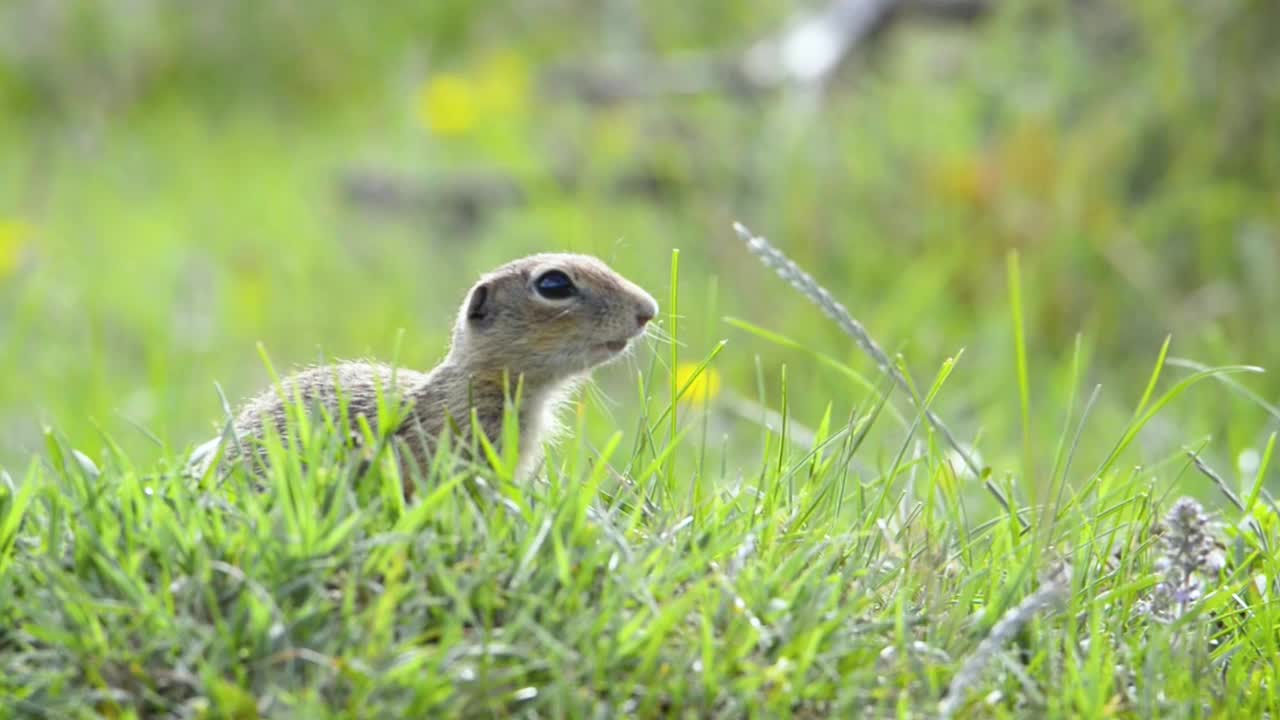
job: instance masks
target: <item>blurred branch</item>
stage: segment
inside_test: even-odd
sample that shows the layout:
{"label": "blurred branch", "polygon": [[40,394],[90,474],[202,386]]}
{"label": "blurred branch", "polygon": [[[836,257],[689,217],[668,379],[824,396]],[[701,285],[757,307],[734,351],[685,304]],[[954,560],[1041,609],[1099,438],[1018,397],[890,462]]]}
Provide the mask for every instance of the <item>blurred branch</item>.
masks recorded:
{"label": "blurred branch", "polygon": [[476,224],[493,211],[503,208],[523,204],[526,196],[519,183],[513,178],[500,175],[456,174],[444,182],[429,186],[409,177],[399,177],[388,171],[365,169],[344,170],[339,179],[339,194],[344,203],[369,211],[382,214],[438,216],[454,227],[469,227]]}
{"label": "blurred branch", "polygon": [[823,82],[844,62],[855,46],[885,25],[900,0],[834,0],[827,8],[817,14],[800,19],[780,35],[759,42],[747,52],[741,63],[744,74],[757,85],[769,87],[792,83],[806,84]]}
{"label": "blurred branch", "polygon": [[831,77],[852,54],[855,49],[902,18],[926,18],[952,22],[973,22],[990,10],[990,0],[834,0],[822,10],[794,18],[786,29],[759,41],[740,54],[698,53],[671,60],[656,60],[644,66],[585,67],[581,65],[554,67],[544,78],[544,88],[554,95],[571,95],[591,104],[609,104],[629,99],[717,92],[750,95],[796,84],[821,84]]}
{"label": "blurred branch", "polygon": [[[432,217],[457,230],[469,230],[482,223],[491,215],[504,209],[523,206],[529,201],[530,191],[538,186],[553,186],[558,193],[578,192],[585,184],[578,166],[565,163],[562,167],[535,178],[519,178],[499,172],[456,172],[435,181],[380,168],[353,168],[342,171],[338,179],[338,195],[343,203],[365,211],[383,215]],[[696,181],[665,171],[660,166],[641,163],[624,170],[604,181],[604,191],[612,198],[668,203],[678,202],[697,187]]]}

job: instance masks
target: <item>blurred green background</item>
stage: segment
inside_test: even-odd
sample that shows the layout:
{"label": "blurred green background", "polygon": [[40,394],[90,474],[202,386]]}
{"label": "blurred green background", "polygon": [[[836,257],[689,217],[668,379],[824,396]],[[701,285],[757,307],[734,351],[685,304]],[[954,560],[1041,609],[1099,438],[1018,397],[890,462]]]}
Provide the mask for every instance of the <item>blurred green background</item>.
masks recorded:
{"label": "blurred green background", "polygon": [[[790,413],[814,425],[829,402],[839,419],[869,394],[809,357],[726,325],[723,316],[741,317],[874,373],[849,340],[748,254],[729,228],[739,218],[811,270],[926,386],[945,358],[966,351],[937,407],[995,465],[1023,452],[1006,265],[1011,250],[1020,257],[1031,368],[1033,444],[1045,459],[1064,432],[1066,405],[1104,384],[1082,451],[1108,449],[1139,398],[1165,335],[1173,334],[1172,354],[1207,363],[1274,364],[1280,334],[1280,6],[1271,0],[1016,2],[907,1],[864,33],[820,87],[742,75],[745,57],[822,5],[787,2],[396,1],[365,5],[329,0],[237,0],[203,3],[5,0],[0,14],[0,464],[21,469],[42,447],[41,426],[51,424],[92,456],[107,434],[144,461],[164,454],[135,424],[176,451],[211,435],[222,413],[214,382],[234,401],[267,382],[255,343],[260,340],[281,369],[326,355],[391,357],[403,328],[402,363],[427,368],[442,355],[453,308],[475,275],[519,254],[542,250],[595,252],[667,303],[671,249],[680,248],[680,355],[696,363],[722,338],[730,342],[715,364],[725,390],[779,407],[781,365],[788,365]],[[1152,458],[1201,444],[1230,473],[1278,427],[1276,417],[1218,383],[1184,396],[1143,437]],[[597,374],[602,393],[591,396],[592,432],[603,433],[636,414],[634,373],[667,363],[665,346]],[[1243,379],[1263,400],[1280,402],[1275,374]],[[1068,382],[1078,332],[1086,368],[1078,387]],[[727,422],[716,430],[755,442],[759,432]]]}

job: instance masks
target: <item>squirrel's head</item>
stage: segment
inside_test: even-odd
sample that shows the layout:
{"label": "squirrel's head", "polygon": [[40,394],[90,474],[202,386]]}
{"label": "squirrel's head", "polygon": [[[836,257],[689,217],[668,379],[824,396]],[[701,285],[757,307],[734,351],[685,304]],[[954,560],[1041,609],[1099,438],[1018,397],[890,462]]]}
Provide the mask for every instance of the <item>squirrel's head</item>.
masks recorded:
{"label": "squirrel's head", "polygon": [[507,371],[513,381],[522,374],[528,381],[553,382],[579,375],[624,353],[658,312],[658,304],[646,291],[618,274],[597,258],[573,254],[539,254],[515,260],[483,276],[470,290],[456,320],[450,357],[476,372]]}

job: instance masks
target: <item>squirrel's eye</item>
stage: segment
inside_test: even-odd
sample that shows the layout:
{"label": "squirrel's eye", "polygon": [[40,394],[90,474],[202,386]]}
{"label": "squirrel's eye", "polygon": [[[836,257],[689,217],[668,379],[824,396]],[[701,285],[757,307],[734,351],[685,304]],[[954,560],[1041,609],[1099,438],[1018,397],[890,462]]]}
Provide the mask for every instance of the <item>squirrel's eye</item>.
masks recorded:
{"label": "squirrel's eye", "polygon": [[577,293],[577,289],[567,274],[558,270],[550,270],[539,276],[535,282],[535,288],[539,295],[547,299],[560,300],[569,298]]}

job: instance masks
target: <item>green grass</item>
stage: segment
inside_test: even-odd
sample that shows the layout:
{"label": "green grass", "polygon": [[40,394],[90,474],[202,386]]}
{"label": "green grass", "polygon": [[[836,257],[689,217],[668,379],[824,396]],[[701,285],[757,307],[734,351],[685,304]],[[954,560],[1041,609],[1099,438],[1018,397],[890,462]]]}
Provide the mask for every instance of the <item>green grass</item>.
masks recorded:
{"label": "green grass", "polygon": [[[554,451],[540,481],[514,484],[509,453],[486,448],[487,466],[418,478],[417,500],[404,504],[394,464],[382,442],[369,472],[356,471],[331,422],[296,416],[292,441],[268,441],[271,469],[261,492],[243,475],[187,477],[179,455],[142,469],[112,443],[100,470],[77,461],[61,437],[48,434],[48,463],[34,463],[19,482],[6,475],[0,510],[4,684],[9,710],[22,715],[107,714],[394,716],[567,715],[795,716],[933,714],[963,664],[973,677],[952,696],[961,711],[990,714],[1198,716],[1205,712],[1275,713],[1277,618],[1271,603],[1280,517],[1259,478],[1238,511],[1224,518],[1225,570],[1206,579],[1206,592],[1170,623],[1145,610],[1171,571],[1159,564],[1157,528],[1176,480],[1192,463],[1175,455],[1146,468],[1122,468],[1117,462],[1145,425],[1196,382],[1249,368],[1204,369],[1157,395],[1167,344],[1132,419],[1096,472],[1062,484],[1058,499],[1029,508],[1033,533],[1010,515],[974,519],[958,462],[916,420],[885,432],[899,440],[897,452],[869,456],[869,432],[884,424],[884,396],[868,393],[844,422],[825,414],[808,448],[795,444],[784,420],[789,387],[783,374],[783,425],[762,437],[763,461],[740,472],[706,471],[707,436],[687,432],[709,418],[651,395],[653,370],[640,375],[641,423],[634,432],[616,431],[597,449],[582,431]],[[1055,572],[1071,578],[1023,627],[984,642],[1004,612],[1052,586],[1040,577]],[[951,371],[949,363],[920,404],[929,408]],[[698,379],[667,378],[677,402]],[[719,346],[696,371],[711,372]]]}
{"label": "green grass", "polygon": [[[868,395],[847,422],[824,419],[809,451],[767,432],[764,460],[747,473],[700,475],[686,453],[667,455],[664,411],[597,450],[579,433],[553,453],[543,481],[513,485],[497,454],[497,469],[422,477],[417,501],[404,504],[386,452],[368,473],[357,474],[324,422],[295,426],[302,445],[271,444],[272,470],[261,493],[239,472],[222,483],[175,472],[180,457],[143,469],[113,449],[98,474],[76,462],[62,439],[51,433],[47,457],[0,492],[0,647],[7,712],[34,716],[187,714],[292,716],[589,715],[772,716],[931,715],[960,664],[969,659],[1001,613],[1035,591],[1048,567],[1068,566],[1071,576],[1066,603],[1041,613],[985,666],[961,707],[985,715],[1103,716],[1109,713],[1189,717],[1208,712],[1274,713],[1278,616],[1255,578],[1276,578],[1280,520],[1270,499],[1224,518],[1228,566],[1187,614],[1167,625],[1137,609],[1168,571],[1158,570],[1155,528],[1188,461],[1174,456],[1143,470],[1105,464],[1090,482],[1067,489],[1068,502],[1032,509],[1035,532],[1023,532],[1013,518],[974,519],[946,451],[924,437],[902,437],[904,453],[876,459],[865,442],[869,427],[883,423],[879,397]],[[611,464],[634,468],[623,476],[604,470]]]}
{"label": "green grass", "polygon": [[[300,14],[285,0],[222,4],[199,16],[134,2],[128,21],[90,3],[0,2],[0,614],[0,717],[127,716],[936,716],[949,685],[977,673],[958,714],[976,717],[1191,717],[1277,714],[1277,463],[1280,272],[1280,136],[1274,3],[1134,3],[1088,12],[1031,0],[967,25],[897,25],[843,73],[811,114],[789,93],[647,99],[601,107],[553,94],[537,81],[549,62],[579,66],[626,38],[655,55],[743,48],[781,21],[786,3],[640,3],[623,14],[566,3],[384,3],[380,13],[331,9]],[[564,417],[570,430],[536,483],[512,484],[509,453],[491,452],[474,475],[433,474],[408,504],[383,466],[359,477],[321,422],[307,426],[305,447],[278,446],[265,492],[177,473],[190,448],[222,431],[225,409],[300,363],[370,356],[425,370],[441,357],[456,306],[474,276],[518,255],[548,249],[596,253],[662,300],[660,340],[606,369]],[[1182,495],[1214,511],[1226,564],[1175,620],[1150,608],[1171,580],[1159,523]],[[732,232],[735,219],[764,234],[831,290],[882,344],[911,391],[895,387],[840,329],[756,261]],[[481,175],[513,184],[525,200],[469,214],[447,204],[397,210],[350,203],[343,178],[368,169],[436,194]],[[442,77],[481,110],[460,133],[434,131],[421,106]],[[916,410],[918,399],[982,457],[976,478]],[[1000,617],[1047,601],[1007,639]],[[1028,528],[1000,509],[984,485],[1008,496]]]}

